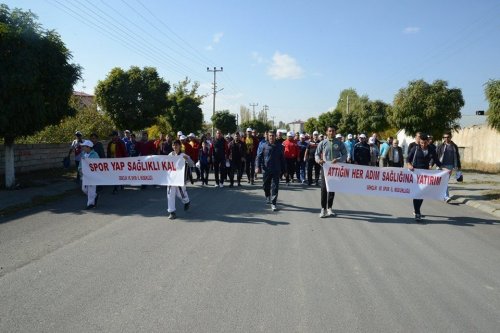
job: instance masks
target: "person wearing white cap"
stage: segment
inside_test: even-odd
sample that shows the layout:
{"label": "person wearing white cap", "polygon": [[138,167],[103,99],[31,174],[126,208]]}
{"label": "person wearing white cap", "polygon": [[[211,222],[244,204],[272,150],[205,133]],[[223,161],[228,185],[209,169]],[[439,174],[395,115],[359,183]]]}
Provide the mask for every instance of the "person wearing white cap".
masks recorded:
{"label": "person wearing white cap", "polygon": [[313,180],[312,175],[314,169],[315,176],[314,180],[317,187],[319,184],[319,179],[321,167],[315,160],[315,154],[318,144],[322,141],[319,139],[319,135],[318,131],[314,131],[312,139],[309,141],[307,150],[306,151],[304,159],[307,161],[307,174],[308,186],[312,185]]}
{"label": "person wearing white cap", "polygon": [[376,143],[376,139],[374,137],[370,137],[369,139],[370,153],[370,161],[369,165],[372,166],[378,166],[379,164],[378,160],[380,155],[378,147],[375,143]]}
{"label": "person wearing white cap", "polygon": [[370,150],[370,146],[367,142],[367,138],[365,134],[363,133],[359,135],[359,142],[355,144],[354,149],[354,164],[363,165],[369,166],[371,157]]}
{"label": "person wearing white cap", "polygon": [[286,181],[286,185],[289,186],[290,184],[290,180],[294,183],[294,177],[296,170],[297,163],[299,158],[299,148],[294,138],[294,134],[291,130],[287,134],[287,139],[283,142],[285,162],[286,164],[286,171],[285,175]]}
{"label": "person wearing white cap", "polygon": [[[91,209],[97,206],[98,195],[96,192],[96,185],[83,185],[82,181],[82,190],[87,196],[87,204],[86,209]],[[85,140],[81,145],[83,151],[82,156],[82,160],[93,158],[99,158],[99,156],[95,150],[93,150],[93,143],[89,140]],[[81,163],[79,166],[78,173],[81,174],[82,170]],[[82,174],[82,179],[84,179],[86,175]]]}
{"label": "person wearing white cap", "polygon": [[[335,138],[336,126],[330,126],[327,130],[328,139],[321,142],[316,150],[315,155],[316,162],[322,166],[327,161],[331,161],[332,163],[345,162],[347,155],[347,151],[345,145],[339,140]],[[336,216],[336,215],[332,208],[335,195],[335,192],[328,192],[326,186],[326,179],[323,167],[322,170],[322,177],[323,181],[321,187],[321,207],[320,218],[324,218],[330,216]]]}
{"label": "person wearing white cap", "polygon": [[348,154],[347,159],[347,163],[351,163],[353,162],[353,158],[354,148],[355,143],[353,139],[353,135],[352,134],[348,134],[346,140],[345,139],[344,144],[346,147],[346,148]]}

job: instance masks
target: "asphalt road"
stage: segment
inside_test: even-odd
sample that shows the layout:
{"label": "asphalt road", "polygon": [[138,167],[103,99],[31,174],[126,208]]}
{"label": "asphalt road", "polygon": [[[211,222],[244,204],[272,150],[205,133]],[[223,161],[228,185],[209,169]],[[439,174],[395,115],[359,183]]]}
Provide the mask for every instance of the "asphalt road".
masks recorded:
{"label": "asphalt road", "polygon": [[278,201],[279,212],[272,212],[266,203],[260,186],[245,185],[242,189],[188,187],[192,202],[190,211],[183,212],[178,201],[178,220],[171,221],[166,218],[166,190],[157,188],[142,190],[130,188],[113,197],[108,189],[102,194],[97,210],[84,211],[85,196],[77,196],[0,220],[0,332],[498,332],[500,328],[500,224],[496,218],[464,205],[450,205],[434,201],[425,201],[422,210],[429,223],[420,225],[413,222],[411,201],[372,197],[360,197],[337,194],[334,205],[339,217],[319,219],[319,189],[294,184],[289,187],[282,186]]}

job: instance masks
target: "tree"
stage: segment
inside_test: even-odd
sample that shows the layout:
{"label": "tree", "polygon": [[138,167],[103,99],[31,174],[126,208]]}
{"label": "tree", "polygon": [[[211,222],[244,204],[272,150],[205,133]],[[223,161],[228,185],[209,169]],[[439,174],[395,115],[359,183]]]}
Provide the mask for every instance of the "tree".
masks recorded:
{"label": "tree", "polygon": [[218,129],[223,133],[233,133],[235,132],[237,128],[236,121],[236,117],[235,115],[230,113],[229,110],[225,110],[221,111],[217,111],[211,118],[211,120],[214,126],[214,128]]}
{"label": "tree", "polygon": [[487,109],[488,125],[500,132],[500,80],[489,80],[485,85],[485,92],[486,98],[489,104],[488,111]]}
{"label": "tree", "polygon": [[444,132],[460,128],[457,120],[461,118],[460,110],[464,105],[464,101],[461,90],[457,88],[447,89],[447,82],[442,80],[437,80],[430,84],[422,80],[410,81],[408,87],[400,89],[394,99],[392,110],[389,117],[391,125],[405,130],[408,135],[414,135],[419,131],[431,134],[435,137],[440,137]]}
{"label": "tree", "polygon": [[365,108],[358,113],[357,118],[357,127],[361,129],[366,133],[379,132],[386,130],[389,126],[388,121],[388,110],[389,106],[385,102],[378,100],[376,101],[370,101],[366,104]]}
{"label": "tree", "polygon": [[109,134],[116,127],[109,117],[99,112],[98,111],[95,103],[88,106],[80,104],[79,99],[72,95],[69,105],[76,109],[76,114],[73,116],[65,117],[58,125],[50,125],[38,132],[28,137],[23,138],[21,142],[32,143],[64,143],[71,142],[74,138],[75,131],[78,130],[82,132],[84,137],[88,138],[91,133],[95,133],[101,138],[107,138]]}
{"label": "tree", "polygon": [[308,119],[307,119],[304,124],[304,128],[306,132],[311,134],[312,133],[319,130],[318,121],[316,118],[312,117]]}
{"label": "tree", "polygon": [[199,86],[199,82],[195,82],[190,89],[186,88],[190,84],[190,80],[186,78],[185,80],[181,81],[176,85],[174,85],[174,93],[169,96],[169,104],[165,116],[172,129],[175,131],[182,131],[185,133],[196,133],[202,130],[203,122],[203,113],[201,108],[202,100],[205,96],[197,95],[197,90]]}
{"label": "tree", "polygon": [[251,128],[259,133],[263,133],[268,130],[272,128],[271,127],[269,124],[270,123],[265,123],[257,119],[252,119],[254,120],[251,120],[241,123],[241,128],[244,130],[246,130],[246,128]]}
{"label": "tree", "polygon": [[51,30],[44,30],[37,21],[37,16],[30,12],[24,12],[19,9],[10,10],[5,4],[0,4],[0,137],[4,138],[5,150],[5,186],[9,188],[15,185],[14,153],[13,146],[16,138],[33,134],[47,126],[58,123],[63,117],[74,114],[75,110],[69,107],[68,102],[73,92],[73,85],[80,79],[81,67],[69,62],[72,56],[57,33]]}
{"label": "tree", "polygon": [[141,70],[138,66],[133,66],[127,71],[117,67],[112,69],[104,81],[99,81],[95,90],[96,99],[98,104],[107,115],[111,118],[118,128],[134,130],[141,130],[154,124],[158,116],[162,114],[168,105],[167,95],[169,91],[170,87],[158,74],[155,68],[151,67],[145,67]]}
{"label": "tree", "polygon": [[327,133],[326,132],[327,128],[331,126],[337,126],[337,128],[340,123],[342,118],[342,113],[339,109],[335,109],[335,110],[323,113],[318,118],[318,122],[319,132]]}

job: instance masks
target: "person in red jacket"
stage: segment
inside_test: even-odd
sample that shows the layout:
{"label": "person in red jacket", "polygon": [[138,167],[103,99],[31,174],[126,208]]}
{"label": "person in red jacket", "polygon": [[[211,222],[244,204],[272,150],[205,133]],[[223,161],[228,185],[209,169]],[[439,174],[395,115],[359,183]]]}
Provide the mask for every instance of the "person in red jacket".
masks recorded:
{"label": "person in red jacket", "polygon": [[148,134],[146,131],[142,132],[141,141],[138,142],[136,148],[139,154],[139,156],[145,156],[156,155],[157,151],[155,147],[154,141],[148,139]]}
{"label": "person in red jacket", "polygon": [[290,182],[290,178],[294,182],[294,177],[296,166],[299,156],[299,152],[300,150],[294,138],[294,132],[288,132],[287,136],[287,140],[283,141],[284,150],[284,154],[286,166],[287,173],[286,174],[286,185],[288,186]]}

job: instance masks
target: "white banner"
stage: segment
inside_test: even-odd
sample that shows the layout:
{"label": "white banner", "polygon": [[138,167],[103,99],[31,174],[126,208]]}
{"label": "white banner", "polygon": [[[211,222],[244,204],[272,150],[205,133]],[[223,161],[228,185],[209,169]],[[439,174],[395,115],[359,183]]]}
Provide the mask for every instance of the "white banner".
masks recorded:
{"label": "white banner", "polygon": [[83,179],[82,180],[84,185],[160,185],[185,186],[185,168],[186,164],[184,158],[177,156],[154,155],[150,156],[146,156],[122,158],[92,159],[81,159]]}
{"label": "white banner", "polygon": [[449,173],[445,170],[433,170],[415,169],[411,171],[405,168],[382,167],[382,168],[340,163],[332,164],[331,162],[327,162],[323,165],[323,169],[326,180],[326,186],[328,191],[380,196],[417,199],[428,199],[443,200],[446,195],[446,189],[449,178]]}

